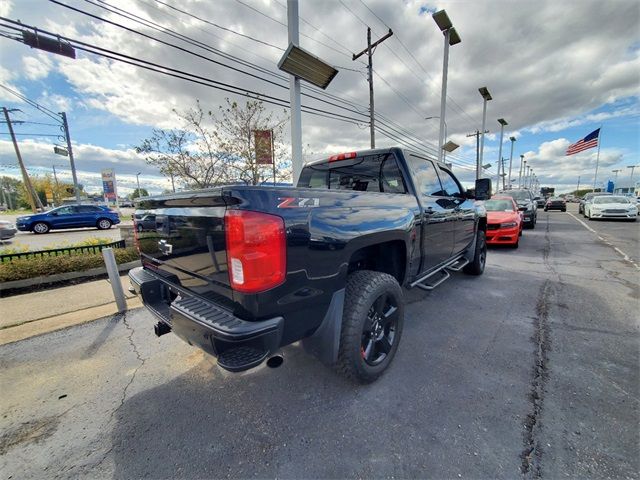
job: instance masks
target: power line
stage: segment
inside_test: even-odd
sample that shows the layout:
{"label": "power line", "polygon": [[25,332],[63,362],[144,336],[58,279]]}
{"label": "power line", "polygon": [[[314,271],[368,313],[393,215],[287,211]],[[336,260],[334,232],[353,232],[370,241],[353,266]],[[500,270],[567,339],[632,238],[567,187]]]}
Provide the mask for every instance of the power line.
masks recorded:
{"label": "power line", "polygon": [[[278,24],[287,28],[287,24],[280,21],[261,11],[254,7],[247,4],[240,0],[235,0],[236,2],[269,19]],[[300,35],[328,48],[329,49],[350,59],[350,56],[338,50],[333,47],[310,36],[300,32]]]}
{"label": "power line", "polygon": [[[409,55],[423,72],[433,81],[433,76],[428,72],[406,46],[396,32],[396,38],[403,48]],[[466,112],[451,96],[447,95],[447,97],[451,104],[458,109],[459,113],[466,116],[472,123],[472,125],[476,125],[477,121]],[[421,83],[427,83],[415,73],[393,49],[387,45],[384,46],[415,76],[419,79]],[[359,0],[367,9],[370,12],[387,28],[392,28],[383,20],[370,8],[366,4],[363,0]],[[368,24],[352,10],[344,4],[342,0],[339,0],[342,5],[356,18],[363,24],[366,25]]]}
{"label": "power line", "polygon": [[[192,51],[174,44],[162,40],[134,29],[110,20],[105,19],[101,17],[77,8],[61,3],[57,0],[50,0],[51,2],[62,6],[95,19],[100,20],[128,31],[137,34],[146,38],[154,40],[160,43],[190,54],[213,63],[266,82],[278,87],[288,90],[288,86],[274,82],[265,78],[228,65]],[[361,113],[338,104],[332,103],[309,94],[305,94],[305,96],[327,103],[331,105],[348,111],[352,113],[360,114]],[[198,42],[183,35],[187,39],[196,46],[200,46]],[[98,6],[89,0],[85,0],[85,2]],[[111,12],[124,16],[121,12]],[[210,50],[210,46],[200,47]],[[121,9],[117,9],[123,12],[129,13]],[[164,30],[175,33],[169,29]],[[142,24],[140,21],[134,20],[135,21]],[[278,75],[278,77],[284,79],[283,77]],[[109,11],[108,8],[101,6]],[[147,23],[154,23],[149,21]]]}
{"label": "power line", "polygon": [[204,19],[173,6],[160,0],[155,0],[156,2],[181,13],[189,15],[203,22],[218,28],[240,36],[251,40],[258,43],[274,48],[283,52],[286,50],[280,47],[258,39],[254,37],[235,31],[226,27],[221,26],[208,20]]}
{"label": "power line", "polygon": [[[289,109],[289,101],[259,92],[213,80],[187,72],[144,60],[90,44],[64,36],[58,35],[58,37],[70,43],[74,48],[117,61],[185,80],[205,86],[259,100]],[[325,113],[339,118],[346,119],[361,123],[359,119],[317,108],[304,104],[305,113]],[[0,26],[20,31],[24,28],[35,28],[0,16],[0,19],[23,28],[4,25]],[[37,30],[48,35],[56,35],[51,32],[41,29]]]}

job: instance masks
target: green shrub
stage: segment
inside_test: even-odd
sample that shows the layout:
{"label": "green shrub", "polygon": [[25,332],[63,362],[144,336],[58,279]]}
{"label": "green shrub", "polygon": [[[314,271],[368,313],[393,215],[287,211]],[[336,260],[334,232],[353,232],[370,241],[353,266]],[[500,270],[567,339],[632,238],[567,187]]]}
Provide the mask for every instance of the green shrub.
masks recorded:
{"label": "green shrub", "polygon": [[15,254],[20,253],[24,253],[29,251],[29,247],[25,245],[15,242],[9,247],[1,248],[0,251],[0,255]]}
{"label": "green shrub", "polygon": [[[0,282],[5,282],[70,272],[82,271],[105,266],[101,252],[96,254],[82,254],[67,256],[42,257],[23,259],[18,259],[11,262],[5,262],[0,264]],[[139,255],[135,248],[127,248],[123,249],[114,249],[114,254],[118,264],[125,263],[139,259]]]}

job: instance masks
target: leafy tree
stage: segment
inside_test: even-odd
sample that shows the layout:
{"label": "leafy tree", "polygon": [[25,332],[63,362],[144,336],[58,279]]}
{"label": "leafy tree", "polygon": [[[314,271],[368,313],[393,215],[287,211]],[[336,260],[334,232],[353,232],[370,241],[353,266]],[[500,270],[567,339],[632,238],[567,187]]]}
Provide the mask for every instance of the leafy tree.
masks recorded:
{"label": "leafy tree", "polygon": [[149,196],[149,195],[148,191],[144,188],[140,188],[140,189],[137,188],[127,197],[132,200],[135,198],[143,196]]}
{"label": "leafy tree", "polygon": [[[141,145],[136,147],[136,151],[144,156],[148,164],[158,167],[161,173],[191,187],[202,188],[233,182],[241,182],[255,184],[272,179],[272,165],[257,165],[253,130],[274,130],[275,158],[281,158],[284,151],[280,141],[287,118],[276,118],[273,113],[268,113],[261,101],[248,101],[242,106],[226,98],[226,106],[220,106],[216,116],[212,111],[205,112],[198,100],[195,107],[181,113],[174,109],[174,113],[182,123],[182,128],[168,130],[154,129],[150,138],[143,140]],[[290,169],[285,161],[276,162],[277,175],[279,180],[290,177]]]}
{"label": "leafy tree", "polygon": [[0,188],[2,191],[2,196],[0,196],[0,203],[5,204],[9,208],[14,209],[19,206],[18,198],[19,194],[19,190],[22,183],[20,180],[10,177],[6,176],[2,176],[0,179]]}
{"label": "leafy tree", "polygon": [[[52,202],[47,202],[47,191],[53,199],[53,203],[58,204],[65,198],[74,197],[73,188],[73,184],[64,182],[55,182],[51,175],[47,175],[41,176],[34,176],[30,178],[32,185],[43,205]],[[23,182],[19,182],[18,193],[18,205],[26,208],[30,207],[28,196],[25,188]],[[82,185],[79,185],[80,190],[83,190]]]}

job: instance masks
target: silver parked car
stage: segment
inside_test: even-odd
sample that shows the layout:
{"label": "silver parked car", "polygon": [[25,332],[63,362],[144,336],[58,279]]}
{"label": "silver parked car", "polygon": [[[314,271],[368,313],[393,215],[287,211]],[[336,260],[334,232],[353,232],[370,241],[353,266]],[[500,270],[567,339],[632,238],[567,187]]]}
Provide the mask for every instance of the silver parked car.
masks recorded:
{"label": "silver parked car", "polygon": [[0,241],[8,240],[14,237],[17,232],[17,230],[14,224],[8,221],[0,220]]}

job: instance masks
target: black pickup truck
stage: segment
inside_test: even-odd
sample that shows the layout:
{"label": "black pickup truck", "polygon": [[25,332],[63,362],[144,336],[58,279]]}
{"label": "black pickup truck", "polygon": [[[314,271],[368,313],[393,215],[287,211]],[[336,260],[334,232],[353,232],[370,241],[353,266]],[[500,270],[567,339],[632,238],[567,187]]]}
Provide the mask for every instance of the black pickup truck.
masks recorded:
{"label": "black pickup truck", "polygon": [[154,329],[159,336],[172,331],[187,342],[217,357],[218,366],[230,371],[242,371],[257,366],[285,346],[300,341],[307,350],[348,377],[363,384],[375,380],[390,364],[398,347],[403,327],[403,287],[431,290],[457,271],[479,276],[484,270],[486,255],[486,212],[479,201],[490,197],[491,183],[487,178],[476,181],[475,191],[466,191],[446,166],[405,149],[392,148],[345,153],[304,166],[296,188],[236,185],[141,199],[136,206],[155,215],[155,230],[136,233],[143,266],[129,271],[130,281],[148,309],[160,319]]}

